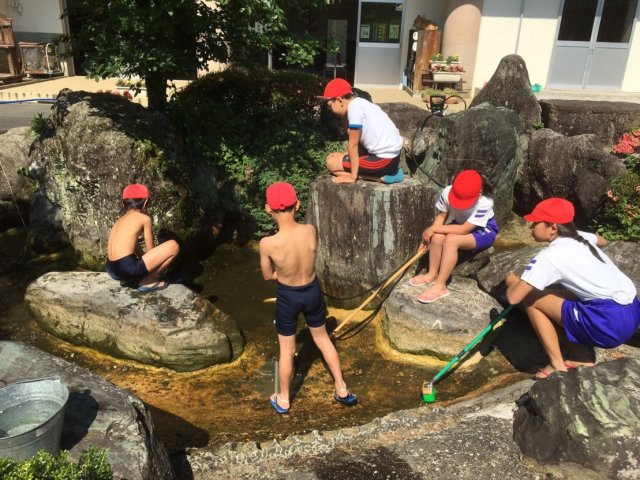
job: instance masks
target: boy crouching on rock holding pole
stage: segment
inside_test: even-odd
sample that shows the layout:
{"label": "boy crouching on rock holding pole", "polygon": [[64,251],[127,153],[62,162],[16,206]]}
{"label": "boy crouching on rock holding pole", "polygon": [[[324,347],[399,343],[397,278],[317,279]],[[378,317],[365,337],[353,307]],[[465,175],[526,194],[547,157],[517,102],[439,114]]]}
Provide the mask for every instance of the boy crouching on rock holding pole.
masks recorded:
{"label": "boy crouching on rock holding pole", "polygon": [[270,396],[270,403],[278,414],[288,414],[290,404],[290,388],[296,343],[295,338],[298,315],[303,312],[313,340],[320,351],[333,377],[335,386],[334,399],[338,402],[349,406],[357,403],[357,397],[348,390],[344,381],[337,351],[326,330],[326,308],[319,282],[315,270],[317,243],[315,226],[299,224],[294,218],[300,204],[293,186],[285,182],[276,182],[268,187],[266,194],[266,210],[278,224],[278,231],[275,235],[263,238],[260,242],[260,263],[264,280],[277,280],[276,303],[276,329],[280,346],[279,373],[280,392]]}

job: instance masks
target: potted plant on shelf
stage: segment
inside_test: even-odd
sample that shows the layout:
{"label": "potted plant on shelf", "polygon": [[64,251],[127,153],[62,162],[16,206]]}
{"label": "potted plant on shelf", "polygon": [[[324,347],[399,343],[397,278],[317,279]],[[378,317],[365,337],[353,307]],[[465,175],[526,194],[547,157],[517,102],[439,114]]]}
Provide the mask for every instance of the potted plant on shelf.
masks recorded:
{"label": "potted plant on shelf", "polygon": [[431,60],[431,67],[433,71],[434,65],[445,65],[446,63],[445,58],[442,53],[436,53],[431,56],[430,62]]}
{"label": "potted plant on shelf", "polygon": [[445,62],[448,64],[459,64],[460,62],[460,55],[458,54],[454,54],[447,57],[446,58]]}
{"label": "potted plant on shelf", "polygon": [[432,70],[433,80],[436,82],[448,82],[452,83],[459,82],[461,78],[461,74],[465,71],[461,64],[457,63],[445,63],[444,65],[440,64],[434,65],[432,63]]}

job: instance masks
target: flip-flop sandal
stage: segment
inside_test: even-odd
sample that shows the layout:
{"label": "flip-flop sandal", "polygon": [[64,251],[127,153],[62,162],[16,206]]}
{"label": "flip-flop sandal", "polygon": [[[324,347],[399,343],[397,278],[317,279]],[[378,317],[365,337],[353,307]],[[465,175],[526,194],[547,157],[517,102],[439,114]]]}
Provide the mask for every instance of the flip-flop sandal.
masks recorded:
{"label": "flip-flop sandal", "polygon": [[431,299],[423,299],[419,297],[421,296],[416,297],[418,301],[419,302],[425,304],[429,304],[434,302],[442,298],[444,298],[450,295],[450,292],[446,292]]}
{"label": "flip-flop sandal", "polygon": [[596,364],[588,363],[576,365],[572,365],[566,362],[565,361],[564,366],[568,369],[575,369],[579,367],[592,367]]}
{"label": "flip-flop sandal", "polygon": [[[288,414],[289,412],[289,408],[285,408],[281,407],[278,403],[278,395],[276,394],[274,398],[269,398],[269,402],[278,414]],[[280,400],[284,403],[289,403],[289,401],[284,401]]]}
{"label": "flip-flop sandal", "polygon": [[553,372],[550,373],[544,370],[545,369],[542,369],[538,370],[535,376],[536,379],[545,379],[549,377]]}
{"label": "flip-flop sandal", "polygon": [[417,276],[411,278],[408,283],[412,286],[416,287],[425,286],[430,286],[434,283],[432,282],[415,282],[414,280]]}
{"label": "flip-flop sandal", "polygon": [[347,391],[347,395],[344,397],[339,397],[338,392],[334,392],[334,399],[338,402],[342,404],[347,406],[351,406],[357,403],[357,396],[351,393],[348,389],[344,388],[339,390],[339,392]]}
{"label": "flip-flop sandal", "polygon": [[[147,292],[162,290],[168,287],[169,286],[169,282],[165,280],[160,280],[151,285],[145,286],[138,286],[137,290],[144,293]],[[163,285],[160,284],[163,283]]]}

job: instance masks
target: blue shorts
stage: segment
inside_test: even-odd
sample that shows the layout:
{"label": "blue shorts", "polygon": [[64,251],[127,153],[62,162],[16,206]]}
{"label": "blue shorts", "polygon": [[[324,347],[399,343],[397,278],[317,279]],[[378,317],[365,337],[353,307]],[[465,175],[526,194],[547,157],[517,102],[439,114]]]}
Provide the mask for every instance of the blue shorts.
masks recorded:
{"label": "blue shorts", "polygon": [[480,227],[472,231],[471,233],[474,238],[476,242],[476,248],[472,251],[479,252],[486,249],[490,247],[495,243],[497,235],[499,232],[499,228],[495,218],[491,218],[487,223],[486,227]]}
{"label": "blue shorts", "polygon": [[309,327],[320,327],[326,323],[326,307],[318,278],[306,285],[293,287],[277,283],[276,294],[276,330],[278,334],[285,336],[295,335],[297,327],[297,321],[300,313],[304,313],[306,322]]}
{"label": "blue shorts", "polygon": [[[472,251],[475,253],[485,250],[490,247],[495,243],[497,235],[499,232],[499,228],[495,218],[491,218],[485,227],[476,227],[471,233],[475,240],[476,246]],[[454,220],[450,223],[458,225],[459,223]]]}
{"label": "blue shorts", "polygon": [[113,279],[137,284],[141,280],[148,276],[149,273],[142,259],[133,253],[114,261],[107,260],[105,267],[106,271]]}
{"label": "blue shorts", "polygon": [[640,325],[640,303],[637,296],[630,305],[621,305],[610,299],[599,299],[587,301],[580,301],[564,300],[562,307],[562,322],[569,341],[589,346],[594,346],[602,348],[614,348],[628,341],[634,334]]}

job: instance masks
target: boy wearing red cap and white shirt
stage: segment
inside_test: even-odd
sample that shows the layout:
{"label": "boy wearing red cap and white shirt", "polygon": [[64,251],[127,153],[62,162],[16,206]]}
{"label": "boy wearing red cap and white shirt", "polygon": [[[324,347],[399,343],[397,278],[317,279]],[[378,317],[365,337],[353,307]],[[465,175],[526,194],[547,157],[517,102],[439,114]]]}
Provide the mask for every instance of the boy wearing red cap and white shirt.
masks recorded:
{"label": "boy wearing red cap and white shirt", "polygon": [[345,121],[348,128],[348,152],[332,152],[327,158],[327,168],[335,176],[334,181],[340,183],[351,183],[360,178],[388,183],[396,183],[403,180],[404,174],[399,164],[403,141],[397,128],[386,113],[378,106],[365,99],[355,96],[349,82],[338,77],[327,84],[322,97],[335,115]]}
{"label": "boy wearing red cap and white shirt", "polygon": [[[550,364],[538,371],[536,378],[545,378],[557,371],[562,371],[582,365],[591,366],[592,363],[563,359],[559,339],[568,340],[569,356],[573,356],[579,345],[604,348],[613,348],[629,340],[640,325],[640,303],[637,297],[637,291],[632,281],[620,271],[599,247],[607,242],[597,235],[577,231],[573,223],[574,207],[569,201],[561,198],[550,198],[540,202],[524,219],[532,223],[531,228],[533,238],[539,242],[549,242],[549,246],[540,252],[526,267],[520,278],[511,272],[506,276],[507,298],[510,304],[524,303],[527,314],[550,360]],[[546,288],[553,284],[561,284],[565,289]]]}
{"label": "boy wearing red cap and white shirt", "polygon": [[[431,303],[450,294],[445,285],[458,260],[458,250],[465,250],[477,252],[487,249],[494,244],[499,230],[493,211],[493,200],[490,196],[490,187],[482,182],[482,178],[476,170],[465,170],[456,175],[451,186],[445,188],[438,199],[436,207],[439,211],[432,225],[423,232],[422,243],[419,249],[429,249],[429,266],[426,274],[413,276],[409,282],[413,286],[430,285],[418,298],[420,303]],[[453,220],[448,224],[444,224],[448,219]]]}
{"label": "boy wearing red cap and white shirt", "polygon": [[[132,184],[125,188],[122,195],[122,205],[124,213],[114,224],[108,237],[106,270],[109,275],[116,280],[120,280],[122,284],[134,287],[143,292],[161,289],[168,286],[168,281],[160,279],[179,252],[179,245],[173,240],[169,240],[154,247],[151,219],[146,213],[150,197],[147,187],[141,184]],[[143,234],[146,252],[142,251],[138,242],[139,234]]]}
{"label": "boy wearing red cap and white shirt", "polygon": [[299,207],[299,202],[293,186],[285,182],[276,182],[268,187],[266,194],[266,210],[278,224],[278,231],[275,235],[263,238],[260,242],[260,263],[264,280],[277,280],[276,325],[280,349],[279,374],[280,392],[270,397],[270,403],[279,415],[289,413],[291,376],[293,372],[293,360],[296,346],[295,339],[298,315],[303,312],[313,340],[320,351],[334,379],[335,386],[334,397],[336,401],[345,405],[354,405],[358,398],[348,390],[344,381],[337,352],[327,333],[326,326],[326,308],[315,269],[317,242],[315,226],[297,223],[294,216]]}

